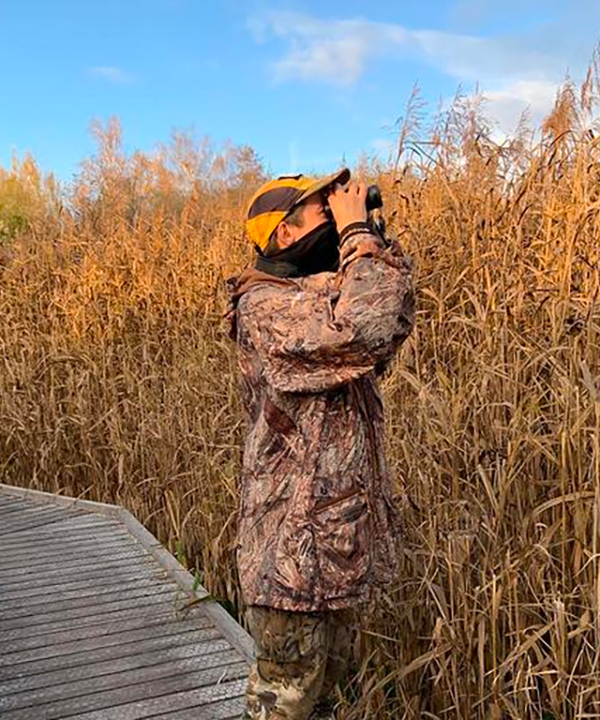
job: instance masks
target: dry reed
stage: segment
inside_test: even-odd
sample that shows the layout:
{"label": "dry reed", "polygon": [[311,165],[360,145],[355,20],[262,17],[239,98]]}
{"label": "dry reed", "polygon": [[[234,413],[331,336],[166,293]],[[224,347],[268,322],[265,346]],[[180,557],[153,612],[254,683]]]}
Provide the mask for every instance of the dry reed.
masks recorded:
{"label": "dry reed", "polygon": [[[411,138],[409,123],[400,135],[399,162],[366,169],[382,184],[392,225],[418,266],[418,327],[385,381],[390,461],[403,501],[406,535],[403,573],[392,592],[378,604],[361,636],[362,665],[347,690],[340,714],[346,718],[574,719],[600,717],[600,387],[598,383],[600,316],[598,266],[600,247],[599,143],[589,117],[595,80],[591,74],[580,100],[567,84],[534,146],[523,128],[511,142],[493,143],[479,109],[458,100],[423,143]],[[116,123],[97,131],[100,153],[86,164],[67,198],[27,160],[0,175],[0,220],[6,236],[0,250],[0,467],[3,481],[127,506],[194,569],[213,593],[239,611],[233,552],[242,424],[235,374],[235,355],[220,326],[226,300],[225,280],[249,259],[242,223],[244,202],[262,176],[259,163],[249,148],[214,149],[180,135],[154,156],[122,154]]]}

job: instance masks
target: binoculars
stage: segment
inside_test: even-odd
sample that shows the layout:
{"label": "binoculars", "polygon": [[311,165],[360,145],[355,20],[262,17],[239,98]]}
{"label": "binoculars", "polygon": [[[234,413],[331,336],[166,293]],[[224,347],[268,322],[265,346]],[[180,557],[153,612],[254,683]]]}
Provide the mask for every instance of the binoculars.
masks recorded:
{"label": "binoculars", "polygon": [[372,185],[367,188],[366,207],[368,213],[372,212],[374,210],[383,208],[383,201],[380,189],[378,185]]}
{"label": "binoculars", "polygon": [[[367,194],[365,203],[368,214],[383,207],[383,200],[379,186],[374,184],[369,186],[367,189]],[[328,204],[326,204],[325,209],[327,216],[332,219],[331,211]]]}

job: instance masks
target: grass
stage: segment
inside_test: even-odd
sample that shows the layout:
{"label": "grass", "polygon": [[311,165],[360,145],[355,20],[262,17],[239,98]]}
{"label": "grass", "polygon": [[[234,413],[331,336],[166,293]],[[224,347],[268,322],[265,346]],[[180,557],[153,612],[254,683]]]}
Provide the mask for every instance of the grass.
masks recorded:
{"label": "grass", "polygon": [[[418,326],[383,384],[387,403],[389,457],[406,522],[403,571],[392,591],[369,612],[356,652],[356,672],[340,712],[345,718],[502,720],[600,717],[600,425],[599,346],[600,174],[599,142],[590,118],[596,82],[593,72],[582,89],[566,85],[534,144],[523,127],[513,140],[495,144],[479,109],[460,100],[428,133],[418,128],[413,104],[400,137],[399,160],[387,166],[365,165],[363,173],[381,184],[392,228],[417,264]],[[0,175],[0,204],[4,238],[0,246],[0,471],[4,481],[126,506],[195,571],[213,596],[226,598],[236,612],[241,606],[234,564],[235,514],[243,428],[233,348],[222,331],[227,279],[251,257],[243,236],[243,205],[261,178],[261,168],[250,148],[218,148],[179,135],[156,155],[125,156],[119,145],[119,126],[96,127],[100,147],[69,192],[58,192],[51,178],[42,177],[31,158]]]}

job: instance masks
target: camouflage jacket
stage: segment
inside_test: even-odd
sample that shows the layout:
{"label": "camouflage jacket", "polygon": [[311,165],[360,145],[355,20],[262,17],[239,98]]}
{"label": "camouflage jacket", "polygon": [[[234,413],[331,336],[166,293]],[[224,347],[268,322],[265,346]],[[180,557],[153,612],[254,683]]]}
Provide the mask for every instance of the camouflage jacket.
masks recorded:
{"label": "camouflage jacket", "polygon": [[318,611],[348,608],[368,598],[373,587],[389,578],[397,550],[398,522],[383,450],[383,410],[376,378],[412,329],[414,318],[411,265],[395,246],[378,251],[376,256],[351,259],[352,244],[361,238],[353,237],[342,246],[342,269],[337,273],[322,273],[298,279],[280,279],[251,269],[231,283],[233,334],[238,344],[244,402],[249,426],[243,459],[237,557],[242,592],[246,603],[296,611]]}

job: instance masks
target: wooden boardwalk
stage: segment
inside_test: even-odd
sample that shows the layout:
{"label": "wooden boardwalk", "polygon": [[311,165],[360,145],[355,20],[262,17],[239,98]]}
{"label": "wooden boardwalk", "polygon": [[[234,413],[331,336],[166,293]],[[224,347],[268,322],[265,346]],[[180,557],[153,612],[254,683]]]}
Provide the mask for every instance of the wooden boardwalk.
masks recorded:
{"label": "wooden boardwalk", "polygon": [[[194,596],[192,576],[127,512],[115,506],[87,502],[0,485],[0,719],[5,720],[143,720],[227,720],[241,717],[247,665],[252,653],[252,641],[217,602],[203,601],[186,608]],[[199,588],[194,597],[206,596],[206,591]]]}

